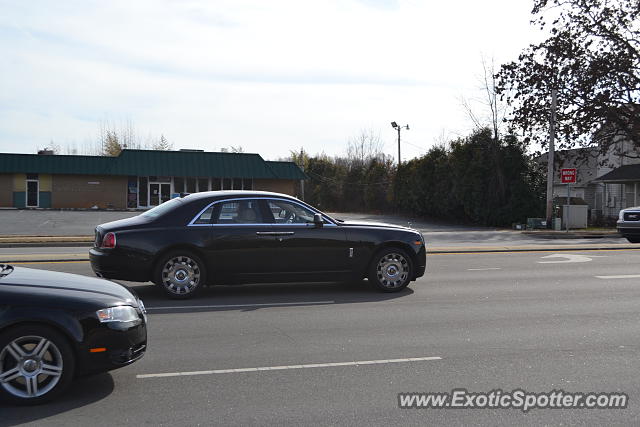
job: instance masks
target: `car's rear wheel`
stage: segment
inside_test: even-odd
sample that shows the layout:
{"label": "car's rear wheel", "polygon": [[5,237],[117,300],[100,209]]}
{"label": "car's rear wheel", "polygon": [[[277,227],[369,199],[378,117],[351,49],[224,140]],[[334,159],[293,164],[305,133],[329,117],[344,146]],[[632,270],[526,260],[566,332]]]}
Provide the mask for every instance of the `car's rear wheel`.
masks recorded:
{"label": "car's rear wheel", "polygon": [[631,243],[640,243],[640,237],[629,237],[628,235],[627,240]]}
{"label": "car's rear wheel", "polygon": [[188,251],[174,251],[163,256],[157,264],[156,269],[154,282],[160,286],[170,298],[183,299],[194,297],[201,288],[206,282],[206,272],[204,264],[200,257]]}
{"label": "car's rear wheel", "polygon": [[403,249],[393,247],[391,248],[386,248],[378,252],[374,257],[371,264],[368,277],[369,281],[373,283],[376,288],[385,292],[396,292],[405,288],[410,282],[413,276],[413,265],[410,257]]}
{"label": "car's rear wheel", "polygon": [[0,396],[13,403],[22,404],[39,404],[50,400],[64,391],[72,380],[75,366],[74,354],[66,338],[56,331],[45,325],[25,325],[12,328],[0,334]]}

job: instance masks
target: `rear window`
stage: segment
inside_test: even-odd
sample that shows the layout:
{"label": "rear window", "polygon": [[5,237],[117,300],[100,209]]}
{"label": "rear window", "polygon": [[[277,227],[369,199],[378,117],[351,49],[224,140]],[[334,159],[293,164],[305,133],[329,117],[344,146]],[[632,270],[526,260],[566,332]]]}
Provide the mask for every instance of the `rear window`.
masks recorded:
{"label": "rear window", "polygon": [[181,203],[181,199],[176,198],[165,202],[141,214],[141,216],[148,218],[157,218],[164,215],[178,207]]}

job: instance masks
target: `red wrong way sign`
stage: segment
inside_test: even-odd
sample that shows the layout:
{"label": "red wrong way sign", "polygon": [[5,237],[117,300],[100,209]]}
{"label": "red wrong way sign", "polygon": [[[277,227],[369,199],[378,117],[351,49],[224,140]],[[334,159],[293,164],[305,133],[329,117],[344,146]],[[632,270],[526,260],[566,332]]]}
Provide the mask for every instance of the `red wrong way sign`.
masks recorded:
{"label": "red wrong way sign", "polygon": [[563,184],[576,183],[577,175],[577,170],[574,168],[565,168],[561,169],[561,181]]}

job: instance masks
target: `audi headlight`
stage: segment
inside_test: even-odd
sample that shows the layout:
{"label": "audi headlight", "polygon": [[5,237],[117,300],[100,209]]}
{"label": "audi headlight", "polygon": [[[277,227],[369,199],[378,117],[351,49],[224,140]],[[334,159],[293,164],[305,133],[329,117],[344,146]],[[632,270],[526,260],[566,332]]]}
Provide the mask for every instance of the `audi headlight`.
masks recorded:
{"label": "audi headlight", "polygon": [[139,318],[137,311],[133,307],[129,306],[117,306],[99,310],[96,313],[98,318],[101,323],[110,322],[129,322],[138,320]]}

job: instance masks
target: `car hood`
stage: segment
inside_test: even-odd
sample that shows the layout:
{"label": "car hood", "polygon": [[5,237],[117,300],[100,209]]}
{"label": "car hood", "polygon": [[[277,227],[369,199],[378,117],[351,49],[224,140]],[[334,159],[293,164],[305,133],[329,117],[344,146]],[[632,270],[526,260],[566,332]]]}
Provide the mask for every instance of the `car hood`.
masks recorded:
{"label": "car hood", "polygon": [[131,305],[138,308],[138,299],[129,289],[122,285],[107,280],[67,273],[56,272],[19,267],[13,267],[13,271],[0,279],[0,289],[14,285],[18,289],[37,293],[41,295],[48,294],[57,296],[92,300],[98,304],[103,304],[108,306],[117,305]]}
{"label": "car hood", "polygon": [[373,222],[361,221],[348,221],[344,220],[346,221],[339,222],[340,225],[348,227],[358,227],[379,228],[383,228],[404,230],[418,232],[418,231],[409,227],[394,224],[386,223]]}

